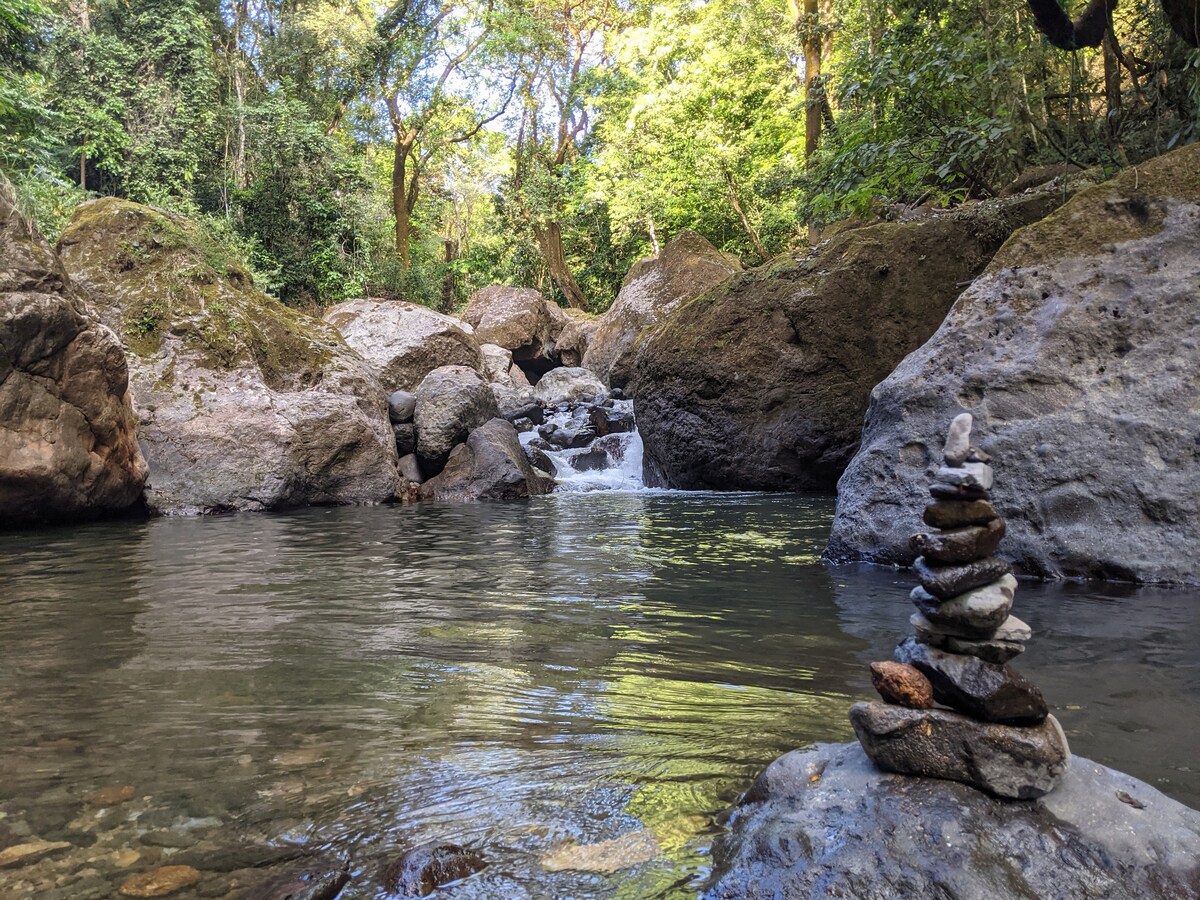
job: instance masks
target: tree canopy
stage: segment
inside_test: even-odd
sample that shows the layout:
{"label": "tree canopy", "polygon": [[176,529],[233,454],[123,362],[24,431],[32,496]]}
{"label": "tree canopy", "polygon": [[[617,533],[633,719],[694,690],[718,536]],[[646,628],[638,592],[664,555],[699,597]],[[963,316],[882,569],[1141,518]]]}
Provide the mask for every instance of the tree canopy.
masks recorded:
{"label": "tree canopy", "polygon": [[125,197],[192,215],[246,258],[261,286],[294,305],[317,306],[363,295],[403,298],[450,310],[489,282],[536,286],[565,304],[600,311],[611,301],[631,263],[685,228],[754,264],[819,237],[822,227],[848,216],[896,216],[907,206],[955,203],[994,195],[1030,166],[1123,167],[1200,136],[1200,54],[1181,39],[1179,0],[1164,13],[1154,0],[1063,7],[1051,0],[678,0],[171,0],[0,0],[0,164],[46,232],[54,236],[81,200],[99,194]]}

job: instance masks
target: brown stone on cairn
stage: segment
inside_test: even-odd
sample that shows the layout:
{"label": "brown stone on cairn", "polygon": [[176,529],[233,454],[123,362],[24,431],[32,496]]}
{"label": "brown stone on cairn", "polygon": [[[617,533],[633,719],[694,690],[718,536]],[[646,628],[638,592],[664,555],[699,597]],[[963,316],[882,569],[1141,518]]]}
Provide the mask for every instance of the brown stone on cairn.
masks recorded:
{"label": "brown stone on cairn", "polygon": [[985,525],[999,517],[992,504],[985,500],[943,500],[932,502],[926,506],[923,516],[924,523],[933,528],[952,529],[978,525]]}
{"label": "brown stone on cairn", "polygon": [[910,544],[915,551],[929,561],[939,563],[966,563],[988,557],[996,550],[1005,532],[1004,519],[996,518],[985,525],[960,528],[933,533],[918,533],[911,538]]}
{"label": "brown stone on cairn", "polygon": [[913,666],[892,661],[877,661],[870,664],[873,687],[887,703],[915,709],[927,709],[933,707],[933,690],[929,680],[917,669]]}

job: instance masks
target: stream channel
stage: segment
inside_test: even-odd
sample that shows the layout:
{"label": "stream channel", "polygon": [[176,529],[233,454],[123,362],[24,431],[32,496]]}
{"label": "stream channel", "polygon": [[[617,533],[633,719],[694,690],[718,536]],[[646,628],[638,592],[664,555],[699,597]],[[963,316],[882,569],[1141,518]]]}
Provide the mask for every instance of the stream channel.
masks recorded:
{"label": "stream channel", "polygon": [[[355,875],[343,897],[378,896],[380,866],[416,843],[449,841],[479,849],[490,865],[438,894],[455,898],[677,897],[693,895],[704,878],[721,813],[769,760],[792,747],[852,739],[846,710],[872,694],[866,663],[884,658],[908,626],[910,574],[864,567],[827,567],[819,559],[831,522],[833,499],[783,495],[578,490],[518,503],[431,504],[105,523],[5,535],[0,550],[0,849],[33,836],[73,846],[33,865],[0,871],[0,896],[110,897],[128,875],[188,858],[205,874],[201,884],[175,896],[220,896],[246,875],[247,847],[350,857]],[[1200,806],[1200,590],[1027,583],[1018,591],[1017,612],[1034,628],[1034,641],[1016,665],[1041,687],[1078,753],[1130,772],[1189,805]],[[129,785],[132,800],[98,805],[93,791]]]}

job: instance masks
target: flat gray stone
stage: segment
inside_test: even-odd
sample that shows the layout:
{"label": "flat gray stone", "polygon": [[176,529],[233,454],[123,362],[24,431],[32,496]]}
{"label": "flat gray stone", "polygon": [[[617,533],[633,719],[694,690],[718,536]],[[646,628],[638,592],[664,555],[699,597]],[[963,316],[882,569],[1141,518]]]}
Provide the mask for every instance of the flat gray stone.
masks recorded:
{"label": "flat gray stone", "polygon": [[943,637],[940,644],[933,644],[948,652],[961,655],[970,655],[990,663],[1001,664],[1009,662],[1025,650],[1025,645],[1021,642],[998,640],[975,641],[952,637]]}
{"label": "flat gray stone", "polygon": [[910,637],[904,640],[896,649],[894,656],[896,661],[913,665],[930,679],[936,701],[981,721],[1013,725],[1037,725],[1047,717],[1048,709],[1038,688],[1008,666],[989,663],[975,657],[946,653]]}
{"label": "flat gray stone", "polygon": [[989,638],[1009,617],[1017,585],[1016,579],[1011,575],[1006,575],[992,583],[945,600],[933,596],[919,586],[913,589],[910,598],[919,611],[934,625],[954,628],[956,636],[974,639]]}
{"label": "flat gray stone", "polygon": [[915,534],[911,540],[912,549],[931,562],[947,564],[958,564],[971,562],[988,557],[996,550],[1005,533],[1006,527],[1003,518],[994,518],[985,525],[956,528],[929,533],[925,532]]}
{"label": "flat gray stone", "polygon": [[917,557],[912,566],[925,590],[936,597],[945,600],[995,581],[1011,573],[1011,565],[995,557],[990,557],[972,562],[958,565],[932,565],[922,557]]}
{"label": "flat gray stone", "polygon": [[1072,757],[1053,792],[1029,801],[1001,800],[958,782],[880,772],[856,742],[789,752],[769,765],[733,812],[728,832],[718,838],[713,849],[713,874],[702,895],[710,900],[808,900],[831,897],[883,900],[902,897],[931,897],[989,900],[1005,898],[1105,898],[1111,900],[1200,897],[1200,815],[1142,782],[1079,756]]}
{"label": "flat gray stone", "polygon": [[1050,715],[1038,726],[1024,727],[981,723],[958,713],[937,709],[913,709],[877,702],[855,704],[850,711],[850,720],[862,746],[874,763],[885,771],[957,781],[1005,798],[1030,799],[1047,794],[1057,783],[1070,756],[1066,739],[1057,721]]}
{"label": "flat gray stone", "polygon": [[958,487],[977,488],[987,491],[992,488],[994,475],[990,466],[984,463],[964,463],[957,467],[946,466],[937,469],[936,477],[938,482]]}
{"label": "flat gray stone", "polygon": [[[1003,624],[988,635],[987,639],[1014,642],[1024,642],[1029,640],[1033,634],[1031,628],[1017,617],[1009,615]],[[968,635],[951,626],[936,625],[919,612],[910,616],[910,622],[919,633],[942,637],[953,637],[972,640]]]}

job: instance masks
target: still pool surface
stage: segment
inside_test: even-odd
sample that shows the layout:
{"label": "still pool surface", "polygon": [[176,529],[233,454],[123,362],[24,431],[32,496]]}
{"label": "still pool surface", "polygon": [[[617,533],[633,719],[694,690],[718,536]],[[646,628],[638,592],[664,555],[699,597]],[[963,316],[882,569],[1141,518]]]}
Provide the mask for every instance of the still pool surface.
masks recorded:
{"label": "still pool surface", "polygon": [[[845,713],[852,702],[872,696],[865,663],[885,657],[908,626],[908,573],[821,564],[833,501],[790,496],[641,493],[560,494],[522,504],[315,509],[289,514],[99,524],[3,536],[0,552],[0,849],[37,838],[73,845],[30,865],[0,871],[0,896],[108,897],[129,875],[185,859],[204,872],[200,884],[174,896],[238,896],[275,869],[247,867],[304,851],[351,858],[356,875],[344,897],[376,897],[380,867],[403,849],[431,840],[476,846],[491,864],[483,873],[442,891],[451,898],[675,897],[693,894],[704,876],[720,813],[770,759],[795,746],[853,739]],[[1018,593],[1016,611],[1036,632],[1018,667],[1041,687],[1078,753],[1128,771],[1189,805],[1200,806],[1200,590],[1027,584]],[[117,806],[93,791],[127,785],[135,796]]]}

